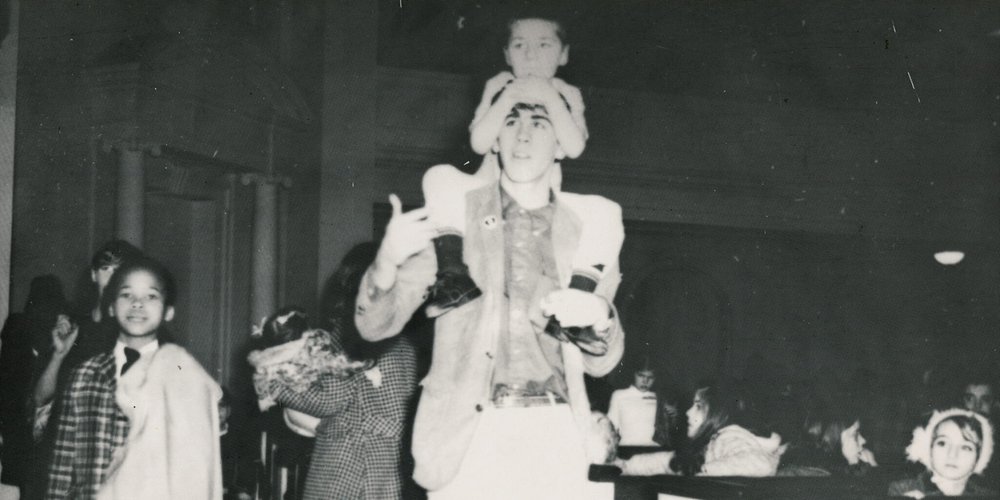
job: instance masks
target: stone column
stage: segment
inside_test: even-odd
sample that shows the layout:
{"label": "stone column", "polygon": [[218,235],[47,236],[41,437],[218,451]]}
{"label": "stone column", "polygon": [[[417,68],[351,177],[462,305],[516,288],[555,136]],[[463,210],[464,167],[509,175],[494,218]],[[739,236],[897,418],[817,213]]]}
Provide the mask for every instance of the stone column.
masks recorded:
{"label": "stone column", "polygon": [[139,248],[144,247],[145,199],[145,157],[147,153],[157,156],[161,153],[159,146],[150,144],[141,144],[131,141],[123,141],[116,143],[105,143],[104,147],[106,151],[114,150],[118,152],[119,162],[117,176],[115,232],[117,238],[127,241]]}
{"label": "stone column", "polygon": [[254,324],[276,311],[278,264],[278,186],[290,187],[290,180],[279,176],[256,174],[244,174],[241,179],[244,185],[255,184],[255,207],[254,216],[251,291],[252,296],[251,309],[251,319]]}

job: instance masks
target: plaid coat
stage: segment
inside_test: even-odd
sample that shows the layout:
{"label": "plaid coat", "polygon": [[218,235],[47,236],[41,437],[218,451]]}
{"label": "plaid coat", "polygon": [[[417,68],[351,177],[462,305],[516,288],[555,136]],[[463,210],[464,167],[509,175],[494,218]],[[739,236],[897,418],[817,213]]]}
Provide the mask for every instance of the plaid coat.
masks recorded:
{"label": "plaid coat", "polygon": [[372,369],[343,378],[328,374],[321,377],[318,385],[299,393],[287,388],[272,387],[278,402],[289,408],[322,418],[318,427],[303,500],[401,499],[403,476],[401,464],[401,443],[411,400],[416,388],[416,351],[409,338],[402,336],[391,340]]}
{"label": "plaid coat", "polygon": [[97,355],[83,362],[74,370],[62,395],[56,419],[55,439],[52,459],[49,466],[44,499],[91,499],[96,496],[99,488],[106,478],[114,451],[125,443],[128,432],[128,421],[115,402],[116,379],[114,355],[108,351]]}

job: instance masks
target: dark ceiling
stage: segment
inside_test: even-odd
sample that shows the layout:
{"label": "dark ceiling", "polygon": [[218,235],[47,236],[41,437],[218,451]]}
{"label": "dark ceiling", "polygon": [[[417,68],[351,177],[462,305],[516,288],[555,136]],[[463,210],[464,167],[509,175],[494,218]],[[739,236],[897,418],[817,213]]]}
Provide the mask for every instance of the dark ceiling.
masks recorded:
{"label": "dark ceiling", "polygon": [[[840,106],[876,98],[888,88],[918,94],[923,90],[948,88],[971,99],[994,98],[1000,66],[1000,1],[830,1],[779,0],[775,1],[635,0],[565,0],[547,3],[547,7],[562,14],[571,42],[570,62],[560,75],[576,85],[645,91],[678,95],[716,95],[720,92],[775,92],[818,105]],[[471,0],[381,0],[380,5],[379,63],[386,66],[470,74],[482,78],[503,68],[501,48],[506,21],[524,2],[491,2]]]}

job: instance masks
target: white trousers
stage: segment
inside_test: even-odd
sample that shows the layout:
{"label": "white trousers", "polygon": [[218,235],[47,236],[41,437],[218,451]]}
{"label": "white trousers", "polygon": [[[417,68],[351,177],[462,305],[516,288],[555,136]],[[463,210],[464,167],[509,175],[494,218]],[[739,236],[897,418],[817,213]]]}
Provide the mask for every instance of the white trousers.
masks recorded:
{"label": "white trousers", "polygon": [[526,408],[485,409],[456,477],[442,489],[428,492],[428,500],[509,499],[568,499],[612,499],[614,488],[612,483],[594,483],[587,480],[589,465],[585,452],[582,435],[567,404]]}

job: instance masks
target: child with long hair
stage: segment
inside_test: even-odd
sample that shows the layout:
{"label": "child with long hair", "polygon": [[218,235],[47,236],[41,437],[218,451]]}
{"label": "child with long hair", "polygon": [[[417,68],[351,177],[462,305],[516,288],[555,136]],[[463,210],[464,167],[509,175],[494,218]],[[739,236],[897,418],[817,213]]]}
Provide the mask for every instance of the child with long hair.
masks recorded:
{"label": "child with long hair", "polygon": [[827,411],[815,411],[808,416],[803,426],[801,438],[792,443],[782,459],[783,464],[777,475],[786,476],[818,476],[841,475],[861,476],[877,465],[873,452],[865,446],[867,442],[861,433],[862,427],[861,419],[853,413],[846,411],[835,412]]}
{"label": "child with long hair", "polygon": [[983,485],[980,476],[989,464],[993,451],[993,431],[988,419],[974,412],[962,409],[951,409],[943,412],[935,411],[926,426],[914,428],[912,442],[906,449],[908,460],[921,463],[928,469],[916,477],[897,481],[890,484],[888,492],[890,496],[906,496],[917,498],[928,496],[996,496],[997,492]]}
{"label": "child with long hair", "polygon": [[749,403],[736,392],[724,386],[709,385],[698,389],[686,414],[688,422],[687,441],[675,452],[668,451],[637,455],[618,463],[625,475],[679,474],[683,475],[764,477],[775,475],[781,456],[785,449],[776,433],[767,438],[756,435],[745,427]]}

